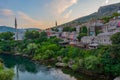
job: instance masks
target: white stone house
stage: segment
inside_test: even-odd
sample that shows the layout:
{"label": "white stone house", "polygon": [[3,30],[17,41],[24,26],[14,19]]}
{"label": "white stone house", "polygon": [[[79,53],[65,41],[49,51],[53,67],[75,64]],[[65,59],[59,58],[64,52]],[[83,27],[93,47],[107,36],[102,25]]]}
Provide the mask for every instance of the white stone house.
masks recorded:
{"label": "white stone house", "polygon": [[97,38],[98,44],[104,45],[108,45],[112,43],[112,40],[111,42],[110,37],[115,33],[109,32],[104,32],[106,33],[101,33],[97,35]]}
{"label": "white stone house", "polygon": [[17,38],[17,33],[15,32],[14,34],[16,35],[12,36],[16,39],[15,40],[23,40],[24,39],[25,31],[18,31],[18,39]]}
{"label": "white stone house", "polygon": [[81,42],[85,44],[97,43],[97,40],[95,36],[85,36],[81,38]]}

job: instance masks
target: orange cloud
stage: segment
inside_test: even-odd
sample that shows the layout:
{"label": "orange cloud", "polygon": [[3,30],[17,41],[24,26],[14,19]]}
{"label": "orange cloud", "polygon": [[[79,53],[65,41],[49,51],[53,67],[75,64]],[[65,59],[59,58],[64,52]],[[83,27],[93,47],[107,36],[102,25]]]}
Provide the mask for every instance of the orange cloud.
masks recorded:
{"label": "orange cloud", "polygon": [[53,13],[58,15],[61,14],[67,9],[71,6],[75,4],[76,2],[77,4],[77,0],[53,0],[53,3],[52,1],[49,7],[53,8],[52,9],[52,11]]}
{"label": "orange cloud", "polygon": [[43,26],[43,22],[39,20],[36,20],[32,18],[26,14],[22,12],[19,11],[18,14],[18,16],[23,20],[21,21],[25,21],[22,23],[25,23],[21,25],[23,26],[28,27],[34,27],[45,28]]}

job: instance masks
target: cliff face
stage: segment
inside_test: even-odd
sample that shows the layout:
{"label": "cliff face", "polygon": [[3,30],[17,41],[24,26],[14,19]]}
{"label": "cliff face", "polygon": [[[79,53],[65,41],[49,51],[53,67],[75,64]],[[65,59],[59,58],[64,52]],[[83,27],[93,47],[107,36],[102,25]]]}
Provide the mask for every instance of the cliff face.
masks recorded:
{"label": "cliff face", "polygon": [[106,16],[114,14],[113,13],[118,11],[120,6],[120,3],[116,3],[118,4],[107,5],[107,6],[100,7],[97,13],[98,13],[98,15],[102,16]]}

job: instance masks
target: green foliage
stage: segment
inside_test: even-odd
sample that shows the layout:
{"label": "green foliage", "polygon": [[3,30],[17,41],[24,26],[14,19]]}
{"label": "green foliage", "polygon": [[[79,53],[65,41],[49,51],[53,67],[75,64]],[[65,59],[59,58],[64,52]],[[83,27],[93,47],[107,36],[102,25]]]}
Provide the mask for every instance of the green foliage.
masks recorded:
{"label": "green foliage", "polygon": [[11,69],[7,70],[0,70],[0,79],[3,80],[13,80],[14,73],[15,72]]}
{"label": "green foliage", "polygon": [[120,16],[120,14],[118,13],[113,13],[112,17],[116,17]]}
{"label": "green foliage", "polygon": [[65,63],[68,63],[69,59],[68,57],[64,57],[62,61]]}
{"label": "green foliage", "polygon": [[3,69],[3,65],[0,61],[0,70],[2,70]]}
{"label": "green foliage", "polygon": [[86,26],[82,26],[80,29],[80,32],[78,36],[77,37],[78,40],[80,41],[82,37],[87,36],[87,33],[88,31]]}
{"label": "green foliage", "polygon": [[14,52],[14,50],[15,44],[14,46],[15,42],[16,41],[1,41],[0,44],[0,49],[1,51],[0,52]]}
{"label": "green foliage", "polygon": [[80,41],[82,37],[87,36],[87,34],[85,33],[80,33],[77,38],[78,38],[79,42]]}
{"label": "green foliage", "polygon": [[73,70],[75,71],[79,69],[79,64],[73,64],[72,67]]}
{"label": "green foliage", "polygon": [[40,37],[40,36],[39,32],[34,30],[33,31],[29,31],[29,30],[25,32],[25,39],[36,39]]}
{"label": "green foliage", "polygon": [[80,33],[84,33],[87,34],[88,31],[86,26],[82,26],[80,29]]}
{"label": "green foliage", "polygon": [[12,80],[14,75],[14,71],[12,69],[4,70],[3,65],[0,61],[0,80]]}
{"label": "green foliage", "polygon": [[69,32],[76,31],[76,28],[68,26],[66,27],[64,27],[63,30],[65,32]]}
{"label": "green foliage", "polygon": [[42,41],[46,41],[47,39],[47,33],[43,31],[40,33],[40,39],[41,43]]}
{"label": "green foliage", "polygon": [[102,18],[102,19],[104,23],[108,23],[110,20],[111,19],[115,17],[116,17],[120,16],[120,14],[118,13],[113,13],[112,16],[106,16]]}
{"label": "green foliage", "polygon": [[110,21],[111,17],[103,17],[102,19],[104,23],[108,23]]}
{"label": "green foliage", "polygon": [[[120,54],[120,32],[113,35],[111,38],[113,45],[105,46],[100,46],[96,49],[92,50],[86,50],[74,47],[69,46],[65,47],[65,48],[59,45],[58,44],[59,40],[60,42],[61,40],[55,37],[49,38],[48,40],[47,35],[45,32],[38,33],[40,32],[34,31],[27,31],[25,34],[26,39],[22,41],[16,41],[9,39],[11,40],[6,39],[5,41],[0,41],[0,52],[10,52],[14,51],[15,46],[19,52],[23,54],[26,54],[32,57],[36,60],[45,60],[56,59],[58,56],[62,58],[62,62],[64,63],[68,63],[71,62],[72,68],[75,71],[81,69],[81,68],[96,72],[97,73],[103,73],[108,75],[119,76],[120,74]],[[79,41],[83,36],[86,36],[87,35],[87,31],[86,27],[84,27],[78,37]],[[1,74],[1,70],[0,71],[0,76]],[[68,31],[72,31],[70,30],[68,29]],[[0,69],[2,69],[2,67],[0,67]],[[5,75],[8,73],[4,74]],[[67,30],[66,28],[65,30]],[[1,66],[1,63],[0,65]]]}
{"label": "green foliage", "polygon": [[52,28],[52,30],[58,32],[59,31],[58,28]]}
{"label": "green foliage", "polygon": [[38,47],[35,43],[30,43],[29,45],[28,43],[26,50],[25,51],[27,52],[24,52],[31,56],[33,56],[35,52]]}
{"label": "green foliage", "polygon": [[120,32],[117,33],[113,35],[112,34],[111,41],[112,39],[112,44],[120,44]]}
{"label": "green foliage", "polygon": [[13,37],[14,33],[10,32],[2,32],[4,33],[0,33],[0,40],[13,40],[14,38]]}
{"label": "green foliage", "polygon": [[99,58],[98,58],[95,56],[90,56],[85,58],[85,61],[84,65],[85,63],[85,68],[89,70],[93,70],[98,69],[98,66],[100,62]]}

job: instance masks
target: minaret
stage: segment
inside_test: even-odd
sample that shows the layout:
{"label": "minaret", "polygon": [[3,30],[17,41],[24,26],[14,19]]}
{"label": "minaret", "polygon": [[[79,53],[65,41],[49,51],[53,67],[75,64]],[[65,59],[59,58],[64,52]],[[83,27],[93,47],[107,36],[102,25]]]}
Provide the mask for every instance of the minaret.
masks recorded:
{"label": "minaret", "polygon": [[56,20],[55,24],[56,28],[58,26],[57,22]]}
{"label": "minaret", "polygon": [[16,36],[15,34],[15,39],[18,40],[18,33],[17,24],[17,20],[15,16],[15,25],[16,33],[15,31]]}

